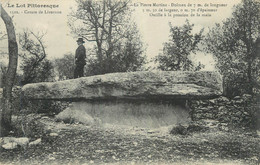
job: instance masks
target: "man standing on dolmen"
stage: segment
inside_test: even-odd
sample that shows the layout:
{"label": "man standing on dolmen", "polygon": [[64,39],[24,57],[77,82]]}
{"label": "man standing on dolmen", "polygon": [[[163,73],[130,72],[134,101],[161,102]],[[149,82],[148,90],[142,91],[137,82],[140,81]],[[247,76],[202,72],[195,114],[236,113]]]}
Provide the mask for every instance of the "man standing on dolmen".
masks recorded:
{"label": "man standing on dolmen", "polygon": [[78,38],[77,42],[78,46],[77,50],[76,48],[75,59],[75,64],[74,77],[75,78],[83,77],[84,71],[84,67],[86,64],[86,50],[83,44],[84,43],[85,43],[83,39],[84,38]]}

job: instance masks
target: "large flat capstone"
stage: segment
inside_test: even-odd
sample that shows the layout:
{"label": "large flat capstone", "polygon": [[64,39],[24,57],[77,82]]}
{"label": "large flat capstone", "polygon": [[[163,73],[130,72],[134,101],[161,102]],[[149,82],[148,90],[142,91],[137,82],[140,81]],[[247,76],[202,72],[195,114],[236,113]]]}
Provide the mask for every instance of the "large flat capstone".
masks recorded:
{"label": "large flat capstone", "polygon": [[222,83],[222,79],[220,74],[216,72],[204,71],[195,72],[171,71],[156,71],[152,72],[148,71],[144,71],[140,72],[114,73],[87,77],[55,82],[48,82],[29,84],[25,85],[22,89],[24,96],[30,99],[42,99],[65,100],[74,100],[83,99],[87,100],[108,99],[128,99],[135,98],[133,99],[166,98],[193,98],[191,97],[201,98],[216,97],[222,94],[223,90]]}

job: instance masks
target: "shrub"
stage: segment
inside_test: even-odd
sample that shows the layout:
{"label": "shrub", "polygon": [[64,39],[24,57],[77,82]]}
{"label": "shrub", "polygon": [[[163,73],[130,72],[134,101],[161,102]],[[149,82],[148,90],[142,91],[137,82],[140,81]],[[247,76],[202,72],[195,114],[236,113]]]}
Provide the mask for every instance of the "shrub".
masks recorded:
{"label": "shrub", "polygon": [[187,129],[187,127],[180,124],[177,126],[173,127],[171,131],[170,130],[170,134],[179,135],[187,135],[188,134]]}
{"label": "shrub", "polygon": [[14,86],[12,95],[13,97],[13,114],[16,115],[23,114],[40,113],[44,113],[49,115],[53,115],[57,114],[65,109],[69,104],[69,102],[63,101],[44,100],[28,100],[24,97],[22,95],[21,91],[21,87],[15,87]]}
{"label": "shrub", "polygon": [[44,127],[43,123],[39,122],[39,120],[37,119],[41,118],[41,116],[36,114],[32,114],[28,115],[21,115],[14,118],[12,123],[14,136],[19,137],[23,137],[36,138],[34,139],[42,137],[45,133],[44,131]]}

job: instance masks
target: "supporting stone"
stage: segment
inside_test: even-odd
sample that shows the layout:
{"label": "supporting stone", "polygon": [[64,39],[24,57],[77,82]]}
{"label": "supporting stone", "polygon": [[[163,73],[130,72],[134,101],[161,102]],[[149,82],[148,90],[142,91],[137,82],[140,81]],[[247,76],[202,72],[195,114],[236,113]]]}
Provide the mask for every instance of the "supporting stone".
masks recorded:
{"label": "supporting stone", "polygon": [[123,125],[128,126],[150,128],[157,128],[162,126],[166,126],[180,124],[186,124],[191,121],[189,115],[189,111],[185,107],[185,102],[172,101],[171,103],[167,102],[127,101],[118,101],[106,101],[84,102],[74,102],[67,108],[56,116],[57,120],[68,122],[77,122],[85,124],[90,125],[96,122],[104,124]]}

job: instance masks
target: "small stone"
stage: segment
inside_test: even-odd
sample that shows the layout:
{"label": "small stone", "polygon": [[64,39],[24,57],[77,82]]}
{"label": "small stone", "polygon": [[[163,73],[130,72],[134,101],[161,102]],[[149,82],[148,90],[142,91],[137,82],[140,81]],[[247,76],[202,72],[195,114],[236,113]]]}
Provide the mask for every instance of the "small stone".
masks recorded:
{"label": "small stone", "polygon": [[238,99],[234,100],[235,105],[236,104],[240,104],[244,103],[244,100],[242,99]]}
{"label": "small stone", "polygon": [[50,133],[50,136],[55,137],[59,135],[56,133]]}
{"label": "small stone", "polygon": [[29,142],[29,138],[25,137],[21,137],[23,138],[16,138],[15,137],[14,142],[21,146],[26,146]]}
{"label": "small stone", "polygon": [[210,103],[215,104],[216,100],[214,99],[209,100]]}
{"label": "small stone", "polygon": [[2,139],[4,144],[14,142],[14,139],[16,138],[12,137],[3,137]]}
{"label": "small stone", "polygon": [[217,100],[220,102],[229,102],[229,99],[223,96],[219,97]]}
{"label": "small stone", "polygon": [[133,142],[134,146],[137,146],[139,144],[137,142]]}
{"label": "small stone", "polygon": [[220,106],[218,109],[218,111],[226,111],[227,108],[224,106]]}
{"label": "small stone", "polygon": [[260,138],[260,131],[257,131],[257,134]]}
{"label": "small stone", "polygon": [[29,143],[29,146],[33,145],[37,145],[41,143],[41,138],[38,139]]}
{"label": "small stone", "polygon": [[15,142],[9,142],[11,143],[7,143],[1,146],[3,147],[3,148],[8,150],[17,148],[17,145],[19,145]]}
{"label": "small stone", "polygon": [[242,99],[242,97],[240,96],[236,96],[232,99],[237,100]]}
{"label": "small stone", "polygon": [[157,132],[153,130],[148,130],[147,133],[152,134]]}
{"label": "small stone", "polygon": [[255,156],[254,156],[250,158],[251,160],[255,161],[259,161],[259,158]]}

